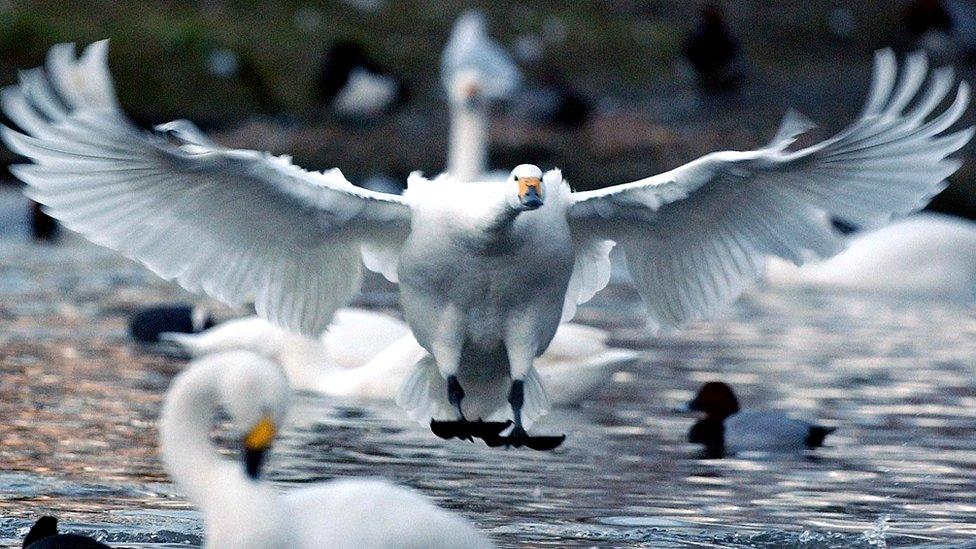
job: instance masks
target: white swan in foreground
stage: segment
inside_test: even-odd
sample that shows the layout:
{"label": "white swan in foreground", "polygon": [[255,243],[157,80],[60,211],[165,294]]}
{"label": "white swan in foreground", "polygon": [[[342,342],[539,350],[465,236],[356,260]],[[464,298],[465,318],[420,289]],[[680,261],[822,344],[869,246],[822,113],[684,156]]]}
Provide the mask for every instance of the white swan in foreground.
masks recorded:
{"label": "white swan in foreground", "polygon": [[510,96],[520,83],[521,75],[517,67],[502,47],[488,36],[484,15],[477,11],[468,11],[458,18],[442,56],[441,71],[442,83],[447,93],[450,110],[449,154],[447,172],[457,180],[466,182],[482,180],[487,168],[489,113],[490,102]]}
{"label": "white swan in foreground", "polygon": [[[354,308],[343,308],[336,312],[333,322],[320,339],[287,332],[256,316],[231,320],[197,334],[165,333],[160,339],[176,343],[188,356],[197,357],[237,349],[254,352],[273,360],[281,366],[293,388],[334,396],[368,399],[394,399],[400,386],[426,352],[414,339],[406,324],[385,314]],[[638,352],[606,346],[607,333],[597,328],[568,323],[561,325],[548,349],[535,363],[553,404],[561,406],[573,406],[594,395],[607,384],[615,369],[638,358]]]}
{"label": "white swan in foreground", "polygon": [[[557,169],[545,173],[528,163],[515,168],[506,182],[456,184],[449,176],[431,180],[412,174],[403,197],[353,187],[336,169],[323,173],[303,171],[283,156],[219,147],[185,120],[163,125],[150,134],[133,127],[117,105],[106,63],[107,42],[97,42],[76,60],[72,45],[53,46],[45,68],[21,72],[20,84],[3,90],[3,110],[25,133],[3,128],[3,141],[35,163],[11,167],[28,186],[26,192],[69,228],[140,261],[159,275],[237,306],[252,300],[259,315],[286,329],[313,336],[325,331],[333,315],[359,287],[361,263],[399,283],[405,318],[420,345],[431,354],[405,382],[398,401],[413,414],[434,418],[430,428],[442,438],[481,436],[488,444],[554,449],[565,437],[529,437],[525,429],[550,406],[533,361],[548,347],[563,315],[607,285],[610,268],[608,256],[613,241],[620,245],[652,326],[671,327],[706,317],[739,295],[761,272],[765,258],[773,254],[797,262],[838,254],[846,242],[829,224],[830,215],[855,225],[875,224],[923,206],[961,164],[946,157],[971,140],[973,128],[941,136],[963,113],[969,101],[969,88],[962,83],[950,108],[926,121],[954,84],[952,69],[938,69],[917,101],[928,69],[924,54],[911,55],[896,86],[896,56],[887,50],[878,53],[872,90],[860,118],[833,138],[796,151],[787,149],[809,123],[791,112],[769,146],[757,150],[716,152],[660,175],[595,191],[572,192]],[[505,437],[499,434],[507,424],[467,421],[510,413],[514,425]]]}
{"label": "white swan in foreground", "polygon": [[976,223],[942,214],[920,213],[895,221],[890,225],[852,235],[847,249],[831,259],[798,267],[777,259],[771,259],[767,265],[766,279],[771,285],[786,286],[807,286],[858,291],[927,295],[971,303],[976,295]]}
{"label": "white swan in foreground", "polygon": [[[162,459],[167,472],[203,515],[206,547],[220,548],[388,548],[492,548],[490,541],[462,518],[433,505],[425,497],[382,479],[350,479],[318,483],[281,493],[258,478],[264,458],[283,422],[288,408],[289,388],[279,369],[266,358],[244,351],[233,351],[200,358],[173,380],[164,404],[159,424]],[[216,413],[221,406],[228,414],[233,428],[241,435],[241,459],[229,459],[218,450],[211,438]]]}

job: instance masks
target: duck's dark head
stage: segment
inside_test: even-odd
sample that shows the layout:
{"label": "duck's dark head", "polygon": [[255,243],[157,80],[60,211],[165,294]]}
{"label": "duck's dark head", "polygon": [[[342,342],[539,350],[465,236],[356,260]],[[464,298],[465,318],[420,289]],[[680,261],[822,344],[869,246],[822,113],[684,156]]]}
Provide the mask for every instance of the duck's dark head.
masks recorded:
{"label": "duck's dark head", "polygon": [[688,410],[704,412],[707,418],[720,421],[739,411],[739,404],[730,386],[722,382],[713,381],[703,385],[695,397],[687,405]]}

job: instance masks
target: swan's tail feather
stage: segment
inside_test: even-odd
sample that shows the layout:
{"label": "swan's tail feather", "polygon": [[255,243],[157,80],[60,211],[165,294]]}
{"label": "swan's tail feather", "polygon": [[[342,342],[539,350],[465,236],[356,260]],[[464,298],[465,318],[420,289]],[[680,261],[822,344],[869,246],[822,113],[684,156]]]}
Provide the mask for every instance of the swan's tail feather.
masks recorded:
{"label": "swan's tail feather", "polygon": [[446,384],[432,356],[428,354],[417,362],[413,370],[402,384],[396,399],[397,404],[406,411],[410,418],[424,425],[428,425],[432,419],[443,420],[451,420],[456,419],[456,414],[447,399],[447,393]]}
{"label": "swan's tail feather", "polygon": [[523,426],[528,429],[540,418],[549,412],[551,405],[548,395],[536,368],[532,367],[529,371],[524,384],[525,389],[524,394],[525,398],[522,410],[522,416]]}
{"label": "swan's tail feather", "polygon": [[[428,354],[418,362],[401,386],[396,401],[399,406],[405,410],[410,418],[424,425],[428,425],[431,420],[453,420],[457,418],[457,414],[447,397],[447,385],[432,356]],[[463,403],[465,414],[472,418],[483,419],[487,421],[503,421],[512,418],[512,411],[505,398],[508,392],[508,378],[504,377],[494,382],[479,387],[468,379],[470,390]],[[536,369],[532,367],[524,381],[524,401],[522,411],[523,426],[528,429],[537,420],[549,412],[551,405],[548,395]]]}

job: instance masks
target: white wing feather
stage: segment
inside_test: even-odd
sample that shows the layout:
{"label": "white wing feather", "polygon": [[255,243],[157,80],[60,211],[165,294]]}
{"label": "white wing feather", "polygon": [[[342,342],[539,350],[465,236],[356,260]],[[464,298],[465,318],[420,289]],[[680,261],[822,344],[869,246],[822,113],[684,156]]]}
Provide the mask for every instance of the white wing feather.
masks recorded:
{"label": "white wing feather", "polygon": [[234,306],[253,300],[259,315],[286,329],[317,336],[360,284],[360,244],[379,237],[386,243],[407,233],[410,208],[398,197],[357,189],[337,169],[324,173],[307,172],[291,164],[288,158],[255,151],[219,148],[188,122],[179,121],[158,127],[166,134],[142,132],[128,121],[118,106],[106,62],[107,41],[90,45],[78,60],[71,44],[52,47],[45,67],[21,72],[20,84],[2,90],[3,110],[27,135],[3,127],[3,139],[11,149],[35,162],[14,167],[12,171],[29,186],[27,193],[67,226],[94,241],[140,261],[162,277],[172,279],[191,291],[202,291]]}
{"label": "white wing feather", "polygon": [[873,86],[861,118],[835,137],[795,152],[786,149],[810,124],[791,112],[770,147],[754,151],[713,153],[666,173],[631,183],[594,191],[573,193],[568,217],[577,239],[614,239],[624,249],[635,284],[645,299],[652,327],[669,328],[704,317],[738,296],[761,272],[764,256],[776,255],[798,263],[839,253],[845,243],[830,226],[831,216],[859,225],[872,225],[919,208],[946,186],[944,180],[962,164],[946,158],[971,140],[973,128],[941,136],[963,113],[969,101],[969,87],[961,82],[953,104],[941,114],[925,121],[952,87],[953,71],[947,68],[936,70],[925,93],[915,99],[928,71],[924,54],[911,54],[896,88],[896,59],[889,49],[877,53]]}

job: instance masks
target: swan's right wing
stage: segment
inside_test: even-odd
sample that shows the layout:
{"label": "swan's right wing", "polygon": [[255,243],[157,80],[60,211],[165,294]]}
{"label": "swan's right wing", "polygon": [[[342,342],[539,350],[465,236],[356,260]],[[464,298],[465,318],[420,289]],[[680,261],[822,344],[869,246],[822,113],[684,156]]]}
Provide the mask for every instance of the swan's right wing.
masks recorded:
{"label": "swan's right wing", "polygon": [[3,127],[3,139],[12,150],[33,160],[33,164],[14,166],[12,172],[30,186],[26,193],[72,230],[141,262],[162,277],[175,280],[190,291],[201,291],[236,306],[253,300],[259,315],[288,330],[316,337],[329,323],[333,314],[359,287],[361,244],[375,242],[387,245],[405,237],[409,229],[410,209],[400,197],[355,188],[336,169],[325,173],[308,172],[291,164],[289,159],[255,151],[227,149],[214,144],[187,121],[162,125],[155,134],[139,130],[123,115],[114,94],[106,60],[107,41],[90,45],[78,60],[71,44],[52,47],[45,67],[22,72],[19,85],[8,87],[2,93],[2,110],[25,134]]}
{"label": "swan's right wing", "polygon": [[705,317],[738,296],[761,272],[764,258],[775,255],[800,264],[809,259],[833,256],[845,247],[843,239],[830,227],[830,216],[859,225],[871,225],[920,208],[945,186],[944,179],[957,170],[962,162],[947,157],[965,145],[973,135],[973,127],[941,136],[964,112],[969,100],[969,88],[961,83],[954,102],[940,115],[927,119],[953,87],[953,73],[949,68],[936,71],[927,91],[915,97],[926,78],[927,62],[923,54],[910,55],[903,75],[896,85],[896,63],[892,51],[878,52],[873,88],[860,119],[834,137],[795,152],[788,149],[796,137],[810,126],[799,115],[788,116],[771,144],[761,150],[715,152],[665,173],[634,182],[592,191],[573,193],[568,219],[576,241],[613,240],[624,250],[631,275],[644,300],[652,326],[673,327]]}

